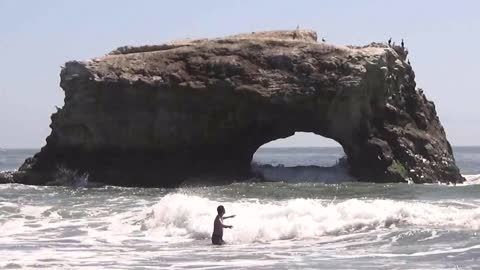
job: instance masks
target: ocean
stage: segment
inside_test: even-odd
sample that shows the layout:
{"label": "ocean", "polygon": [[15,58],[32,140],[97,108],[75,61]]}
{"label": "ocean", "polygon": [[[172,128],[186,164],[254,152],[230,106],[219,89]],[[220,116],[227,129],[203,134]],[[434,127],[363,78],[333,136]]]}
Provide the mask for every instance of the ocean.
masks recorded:
{"label": "ocean", "polygon": [[[255,165],[270,164],[268,174],[279,182],[250,182],[211,187],[185,187],[173,189],[105,187],[94,188],[29,186],[14,184],[0,185],[0,269],[28,268],[69,269],[342,269],[480,269],[480,147],[454,147],[458,167],[469,181],[455,186],[440,185],[355,183],[337,168],[324,177],[301,171],[312,167],[306,165],[339,167],[338,160],[343,154],[340,148],[260,148],[254,156]],[[226,215],[235,214],[236,218],[225,220],[234,229],[225,229],[224,238],[228,244],[224,246],[213,246],[210,241],[216,209],[219,204],[226,206]],[[12,170],[38,150],[0,150],[0,170]],[[302,165],[306,167],[291,169]]]}

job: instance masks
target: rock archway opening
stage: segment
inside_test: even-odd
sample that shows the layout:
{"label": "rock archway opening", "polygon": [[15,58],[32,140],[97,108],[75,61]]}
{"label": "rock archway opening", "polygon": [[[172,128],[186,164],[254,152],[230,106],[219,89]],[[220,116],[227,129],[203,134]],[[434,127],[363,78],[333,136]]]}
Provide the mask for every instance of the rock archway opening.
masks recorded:
{"label": "rock archway opening", "polygon": [[254,173],[258,176],[270,181],[304,182],[305,181],[331,183],[350,181],[356,180],[349,175],[349,168],[345,152],[340,144],[334,140],[309,132],[296,132],[294,135],[269,142],[259,147],[253,156],[251,166]]}

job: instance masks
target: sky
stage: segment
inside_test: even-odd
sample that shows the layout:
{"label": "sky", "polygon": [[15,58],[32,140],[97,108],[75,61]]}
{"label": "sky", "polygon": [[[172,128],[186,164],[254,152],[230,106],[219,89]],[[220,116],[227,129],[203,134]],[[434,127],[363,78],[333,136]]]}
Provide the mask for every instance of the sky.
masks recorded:
{"label": "sky", "polygon": [[[244,32],[293,29],[298,25],[302,28],[313,29],[330,43],[362,45],[374,42],[385,42],[390,36],[398,43],[403,37],[410,53],[409,57],[416,74],[417,86],[423,88],[428,98],[435,102],[438,114],[452,145],[480,145],[480,105],[480,85],[477,81],[479,71],[480,55],[477,48],[480,42],[480,1],[404,0],[400,1],[364,0],[307,1],[257,0],[148,1],[96,0],[69,1],[59,0],[30,1],[14,0],[0,0],[0,148],[38,148],[43,146],[49,133],[50,116],[55,110],[55,106],[62,107],[64,95],[59,85],[59,75],[61,67],[67,60],[84,60],[103,55],[117,47],[127,45],[157,44],[181,38],[217,37]],[[284,140],[272,142],[267,146],[336,146],[337,142],[315,135],[302,133]]]}

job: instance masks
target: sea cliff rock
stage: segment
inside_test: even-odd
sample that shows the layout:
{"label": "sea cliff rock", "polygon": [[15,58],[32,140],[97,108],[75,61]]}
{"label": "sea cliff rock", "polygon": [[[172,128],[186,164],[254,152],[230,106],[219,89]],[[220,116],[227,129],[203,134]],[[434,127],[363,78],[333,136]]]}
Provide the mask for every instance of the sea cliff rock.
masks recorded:
{"label": "sea cliff rock", "polygon": [[335,45],[317,42],[317,33],[307,30],[250,33],[209,40],[183,40],[162,45],[118,48],[109,54],[89,61],[73,61],[66,63],[61,72],[61,86],[65,92],[65,105],[52,116],[51,133],[40,152],[26,161],[13,177],[16,182],[31,184],[44,184],[52,182],[59,168],[71,170],[81,175],[88,174],[88,179],[115,185],[138,186],[176,186],[191,177],[215,182],[224,179],[243,180],[251,174],[250,164],[254,153],[262,145],[273,140],[293,135],[296,131],[311,132],[334,140],[341,144],[346,154],[351,174],[361,181],[387,182],[412,181],[416,183],[449,182],[460,182],[464,180],[456,166],[451,147],[436,113],[434,103],[428,100],[422,91],[416,88],[414,71],[406,61],[407,52],[402,48],[376,43],[361,47]]}

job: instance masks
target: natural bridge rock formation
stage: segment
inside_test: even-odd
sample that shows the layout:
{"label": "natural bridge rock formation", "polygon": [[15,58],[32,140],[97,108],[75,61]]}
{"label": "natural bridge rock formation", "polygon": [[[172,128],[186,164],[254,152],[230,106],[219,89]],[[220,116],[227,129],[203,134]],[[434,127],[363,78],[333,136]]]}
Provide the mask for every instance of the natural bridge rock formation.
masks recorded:
{"label": "natural bridge rock formation", "polygon": [[406,53],[402,48],[373,43],[364,47],[340,46],[316,42],[316,32],[301,30],[252,33],[211,40],[185,40],[157,46],[122,47],[103,57],[84,62],[74,61],[66,63],[61,73],[61,86],[65,92],[65,106],[52,116],[51,133],[44,148],[20,168],[11,178],[17,182],[35,184],[49,183],[55,178],[59,167],[89,174],[90,179],[116,185],[147,186],[174,186],[189,178],[242,180],[249,175],[252,156],[261,145],[276,139],[291,136],[297,131],[310,132],[335,140],[342,145],[347,156],[351,174],[362,181],[393,182],[411,180],[417,183],[444,182],[460,182],[464,180],[455,164],[451,148],[436,113],[434,104],[416,87],[414,71],[406,61]]}

